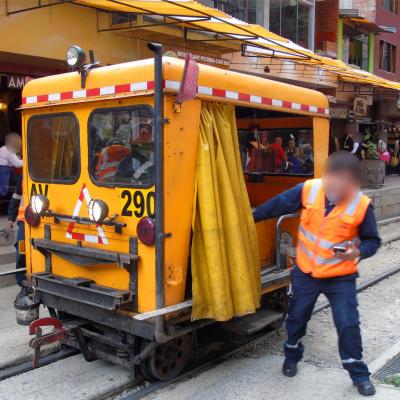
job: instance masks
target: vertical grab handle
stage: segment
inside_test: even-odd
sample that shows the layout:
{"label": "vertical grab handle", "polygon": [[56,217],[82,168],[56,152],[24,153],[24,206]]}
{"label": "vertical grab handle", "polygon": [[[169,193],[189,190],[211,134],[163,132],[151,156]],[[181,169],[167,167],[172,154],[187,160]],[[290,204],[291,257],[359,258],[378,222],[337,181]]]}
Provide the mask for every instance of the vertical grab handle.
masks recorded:
{"label": "vertical grab handle", "polygon": [[300,213],[292,213],[290,214],[286,214],[279,217],[277,221],[276,228],[276,270],[279,271],[282,269],[281,250],[281,226],[284,221],[291,218],[296,218],[300,216]]}

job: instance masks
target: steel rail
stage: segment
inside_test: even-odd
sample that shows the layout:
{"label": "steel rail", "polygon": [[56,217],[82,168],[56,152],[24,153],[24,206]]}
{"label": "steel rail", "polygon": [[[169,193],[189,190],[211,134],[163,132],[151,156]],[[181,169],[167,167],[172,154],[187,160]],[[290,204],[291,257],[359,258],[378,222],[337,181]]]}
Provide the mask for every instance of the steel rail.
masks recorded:
{"label": "steel rail", "polygon": [[[148,395],[169,385],[197,375],[210,369],[223,362],[229,357],[238,353],[245,348],[249,346],[255,345],[265,340],[276,333],[276,331],[272,331],[262,334],[244,344],[229,352],[212,359],[201,365],[188,370],[171,381],[165,382],[155,382],[148,385],[122,397],[121,400],[138,400]],[[7,366],[0,369],[0,381],[28,372],[34,369],[30,361],[26,361],[19,364]],[[39,367],[45,366],[80,353],[78,350],[71,348],[66,348],[57,352],[41,357]],[[361,292],[400,272],[400,265],[394,268],[368,280],[357,287],[357,293]],[[314,315],[330,307],[329,302],[325,302],[314,309],[313,314]],[[141,382],[136,381],[131,388],[132,389]],[[12,273],[20,272],[20,270],[13,270]],[[128,389],[125,385],[123,391]],[[112,395],[115,396],[117,392]]]}
{"label": "steel rail", "polygon": [[[146,396],[171,384],[175,384],[193,376],[195,376],[210,369],[223,362],[229,357],[240,352],[240,351],[249,346],[257,344],[265,340],[277,332],[276,330],[262,335],[235,349],[227,353],[217,357],[180,375],[171,381],[167,382],[154,382],[120,398],[120,400],[139,400]],[[357,287],[357,292],[360,292],[400,272],[400,265],[367,281]],[[329,302],[325,302],[314,309],[313,314],[314,315],[331,306]]]}
{"label": "steel rail", "polygon": [[[7,366],[0,368],[0,381],[28,372],[33,370],[32,361],[24,361],[21,363]],[[40,359],[38,368],[42,367],[63,359],[70,357],[74,355],[79,354],[78,350],[71,348],[65,348],[55,352],[51,353],[41,357]]]}
{"label": "steel rail", "polygon": [[[357,287],[357,293],[358,293],[382,281],[383,280],[388,278],[395,274],[400,272],[400,266],[398,266],[394,268],[375,277],[365,282]],[[327,301],[314,309],[313,314],[315,314],[325,309],[330,307],[330,303]]]}

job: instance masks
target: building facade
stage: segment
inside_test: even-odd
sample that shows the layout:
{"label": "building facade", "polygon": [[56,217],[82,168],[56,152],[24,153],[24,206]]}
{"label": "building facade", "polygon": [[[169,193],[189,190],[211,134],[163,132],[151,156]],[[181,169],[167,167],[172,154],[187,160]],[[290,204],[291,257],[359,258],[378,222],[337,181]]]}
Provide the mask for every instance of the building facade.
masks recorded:
{"label": "building facade", "polygon": [[398,81],[400,81],[400,0],[377,0],[376,5],[375,20],[377,24],[385,30],[376,38],[375,45],[375,54],[374,73],[387,79]]}

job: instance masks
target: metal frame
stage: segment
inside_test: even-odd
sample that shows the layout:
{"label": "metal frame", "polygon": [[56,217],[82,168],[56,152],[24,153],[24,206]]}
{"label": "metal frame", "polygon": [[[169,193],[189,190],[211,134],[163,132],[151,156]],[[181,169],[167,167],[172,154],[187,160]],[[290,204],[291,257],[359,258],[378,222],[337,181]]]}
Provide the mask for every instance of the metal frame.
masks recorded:
{"label": "metal frame", "polygon": [[35,295],[43,293],[54,295],[64,299],[81,302],[80,303],[110,311],[114,311],[127,305],[131,302],[132,294],[128,291],[124,291],[113,289],[95,284],[93,280],[82,278],[68,278],[60,277],[47,272],[43,273],[37,273],[32,275],[32,279],[35,287]]}
{"label": "metal frame", "polygon": [[277,271],[281,271],[286,267],[282,265],[282,264],[280,248],[281,248],[281,226],[284,221],[291,218],[297,218],[301,215],[298,213],[294,213],[290,214],[282,215],[278,220],[276,226],[276,269]]}

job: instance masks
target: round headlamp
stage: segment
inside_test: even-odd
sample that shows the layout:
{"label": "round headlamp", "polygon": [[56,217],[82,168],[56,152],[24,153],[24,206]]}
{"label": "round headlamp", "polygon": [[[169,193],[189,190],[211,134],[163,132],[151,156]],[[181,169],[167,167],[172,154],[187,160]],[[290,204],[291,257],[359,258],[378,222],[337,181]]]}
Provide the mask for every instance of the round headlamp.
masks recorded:
{"label": "round headlamp", "polygon": [[31,203],[30,203],[32,211],[36,214],[40,216],[43,216],[49,208],[50,204],[49,199],[45,196],[41,194],[36,194],[31,197]]}
{"label": "round headlamp", "polygon": [[108,215],[109,214],[109,210],[108,206],[105,202],[101,200],[94,199],[89,202],[88,208],[89,218],[93,221],[97,223],[101,224]]}
{"label": "round headlamp", "polygon": [[83,66],[86,60],[86,55],[84,51],[78,46],[71,46],[67,51],[66,58],[67,64],[71,67],[75,67],[79,68]]}

